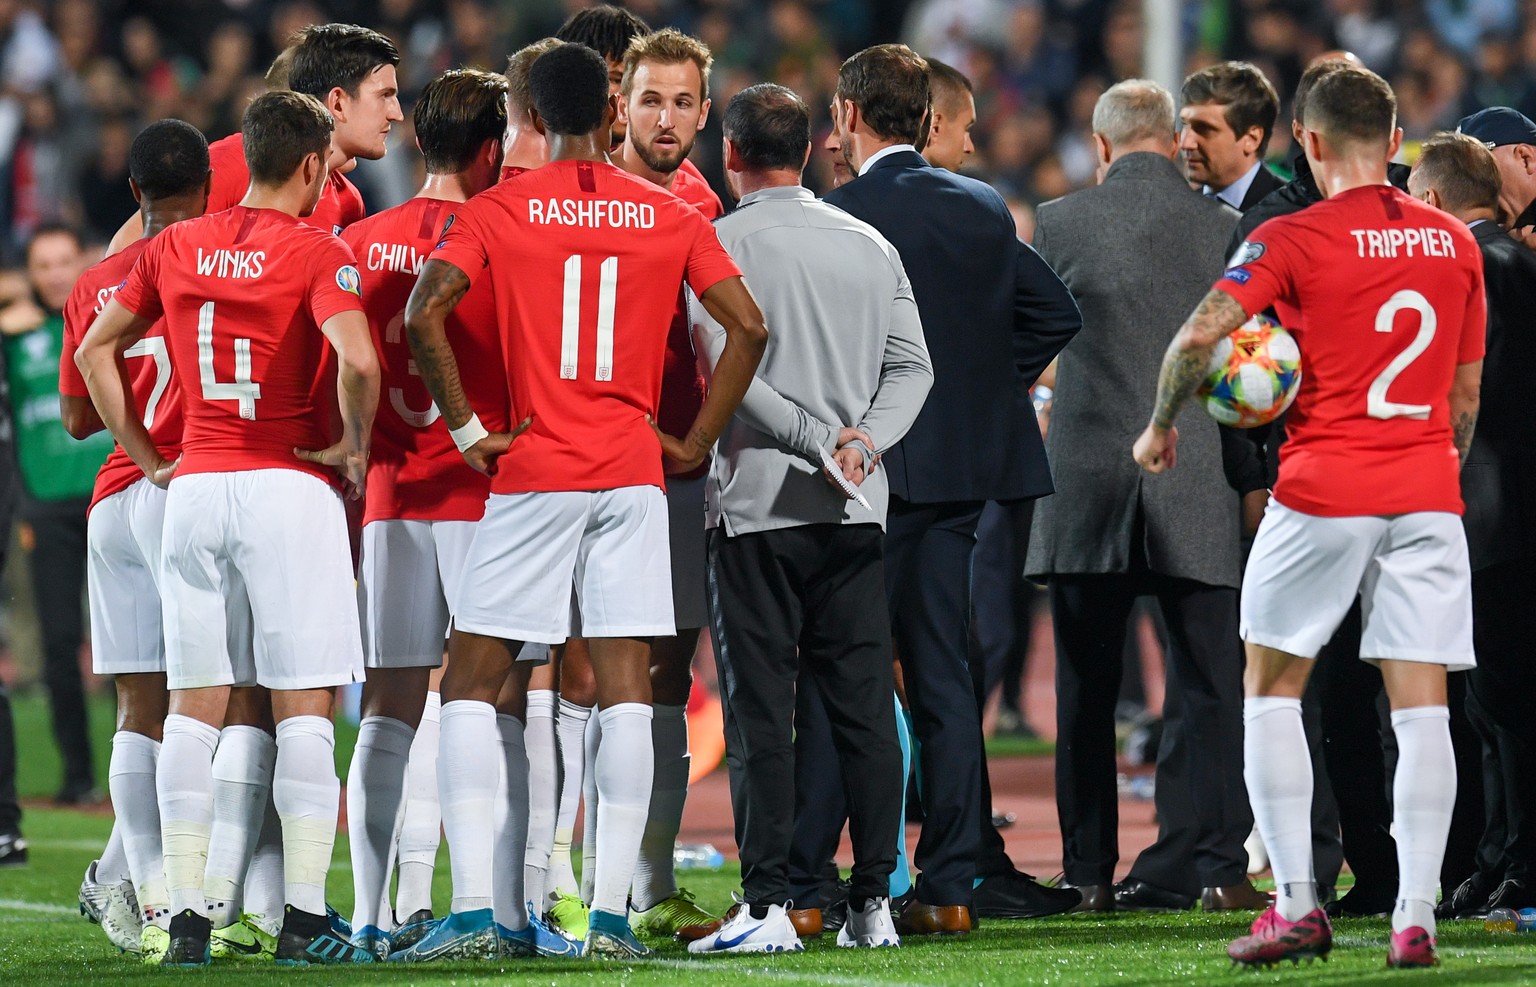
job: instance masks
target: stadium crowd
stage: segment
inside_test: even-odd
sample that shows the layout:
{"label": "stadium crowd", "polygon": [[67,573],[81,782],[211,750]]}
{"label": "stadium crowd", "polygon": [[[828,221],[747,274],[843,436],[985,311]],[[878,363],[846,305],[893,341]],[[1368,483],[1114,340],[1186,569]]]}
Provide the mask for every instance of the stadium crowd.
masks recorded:
{"label": "stadium crowd", "polygon": [[[1189,73],[1177,95],[1141,77],[1142,17],[1135,5],[980,2],[570,5],[417,4],[139,5],[118,10],[67,0],[47,10],[0,3],[8,249],[25,263],[0,314],[57,738],[67,757],[62,802],[90,796],[78,678],[67,673],[84,630],[58,607],[88,579],[98,672],[117,674],[121,719],[110,778],[119,824],[80,888],[82,906],[120,947],[175,967],[246,953],[293,963],[413,962],[520,955],[645,957],[644,936],[678,936],[694,954],[795,951],[826,930],[844,947],[896,946],[901,935],[966,935],[979,920],[1118,910],[1260,911],[1230,957],[1253,966],[1329,953],[1332,916],[1390,915],[1389,966],[1435,966],[1435,921],[1535,905],[1528,674],[1513,660],[1530,540],[1509,529],[1519,499],[1509,455],[1531,438],[1510,412],[1517,312],[1535,283],[1536,130],[1515,5],[1427,3],[1411,16],[1362,3],[1185,5]],[[1051,887],[1014,868],[989,813],[980,715],[998,674],[971,646],[973,547],[1011,530],[1000,578],[1047,585],[1057,644],[1057,792],[1065,879]],[[707,625],[719,663],[744,899],[723,917],[700,910],[671,870],[688,777],[684,712],[696,642]],[[1153,598],[1166,631],[1168,684],[1157,776],[1159,838],[1117,882],[1113,718],[1135,598]],[[1218,343],[1265,311],[1292,329],[1312,370],[1292,412],[1221,393],[1189,407]],[[323,899],[339,788],[329,769],[333,687],[364,680],[361,734],[347,782],[356,902],[349,922]],[[429,888],[440,817],[454,875],[449,913],[434,913]],[[353,601],[340,492],[362,499],[357,595]],[[1279,348],[1230,357],[1244,386],[1278,379]],[[1037,379],[1060,391],[1045,440],[1029,397]],[[908,861],[902,818],[915,777],[923,834]],[[1346,346],[1320,330],[1322,312],[1373,332]],[[26,859],[14,820],[0,818],[0,858]],[[848,880],[830,861],[845,822],[855,851]],[[587,806],[580,881],[572,865],[576,803]],[[1403,311],[1421,318],[1407,351],[1390,342]],[[1249,880],[1265,860],[1275,872],[1273,896]],[[171,366],[184,393],[159,408]]]}

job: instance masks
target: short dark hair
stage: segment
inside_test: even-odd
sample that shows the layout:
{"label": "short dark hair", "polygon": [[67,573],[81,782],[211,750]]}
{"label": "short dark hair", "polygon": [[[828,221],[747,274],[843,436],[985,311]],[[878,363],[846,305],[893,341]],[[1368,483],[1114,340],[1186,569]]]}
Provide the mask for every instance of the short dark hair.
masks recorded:
{"label": "short dark hair", "polygon": [[207,182],[210,167],[207,140],[195,126],[178,119],[168,118],[152,123],[139,132],[131,144],[129,159],[130,175],[146,200],[154,201],[195,191]]}
{"label": "short dark hair", "polygon": [[291,47],[292,55],[288,73],[288,88],[324,100],[331,90],[338,87],[355,97],[363,80],[383,65],[398,66],[401,56],[393,42],[378,32],[353,24],[328,23],[308,26],[295,34]]}
{"label": "short dark hair", "polygon": [[331,114],[316,97],[293,91],[275,91],[256,97],[248,106],[243,116],[242,127],[244,154],[253,182],[268,185],[279,185],[287,181],[310,153],[319,153],[323,159],[328,152],[334,124]]}
{"label": "short dark hair", "polygon": [[505,73],[508,85],[506,99],[509,115],[526,113],[533,105],[529,85],[529,75],[532,64],[540,57],[561,43],[557,38],[549,37],[532,43],[520,49],[509,57]]}
{"label": "short dark hair", "polygon": [[609,61],[621,62],[632,38],[651,33],[651,28],[639,17],[627,9],[609,4],[598,4],[573,13],[556,32],[555,37],[560,41],[582,45],[593,49]]}
{"label": "short dark hair", "polygon": [[927,61],[932,104],[938,109],[941,103],[945,112],[951,112],[963,94],[974,94],[972,82],[966,75],[957,69],[937,59],[929,57]]}
{"label": "short dark hair", "polygon": [[774,83],[761,83],[743,90],[730,100],[724,117],[723,134],[733,144],[745,165],[754,170],[789,169],[799,170],[803,167],[811,137],[809,111],[804,102],[794,91]]}
{"label": "short dark hair", "polygon": [[49,221],[41,224],[35,228],[27,238],[22,256],[29,260],[33,249],[37,242],[47,237],[54,236],[65,236],[72,240],[77,250],[83,247],[81,237],[78,231],[69,225],[58,221]]}
{"label": "short dark hair", "polygon": [[581,135],[593,132],[603,121],[609,98],[608,69],[603,59],[593,48],[573,43],[562,43],[539,57],[529,70],[529,85],[534,107],[550,133],[564,135]]}
{"label": "short dark hair", "polygon": [[1413,178],[1438,192],[1443,210],[1455,213],[1475,209],[1497,209],[1501,187],[1501,178],[1492,154],[1482,142],[1465,134],[1442,132],[1433,135],[1424,141],[1414,168]]}
{"label": "short dark hair", "polygon": [[925,117],[930,108],[930,88],[927,61],[904,44],[883,44],[864,49],[847,59],[840,68],[836,91],[837,98],[851,101],[858,106],[865,121],[879,138],[916,142],[923,133]]}
{"label": "short dark hair", "polygon": [[1353,63],[1343,59],[1328,59],[1309,65],[1300,78],[1292,98],[1292,115],[1295,122],[1305,124],[1305,103],[1317,81],[1326,75],[1341,68],[1351,67]]}
{"label": "short dark hair", "polygon": [[1346,66],[1326,74],[1315,83],[1307,98],[1304,126],[1317,132],[1334,144],[1361,144],[1386,146],[1391,140],[1396,121],[1396,98],[1389,85],[1373,71],[1352,66]]}
{"label": "short dark hair", "polygon": [[1261,137],[1257,154],[1263,155],[1273,131],[1279,108],[1279,100],[1273,85],[1258,68],[1249,62],[1229,61],[1213,65],[1192,74],[1185,79],[1181,91],[1181,99],[1184,105],[1218,104],[1224,107],[1224,119],[1235,135],[1241,137],[1254,127],[1261,128]]}
{"label": "short dark hair", "polygon": [[472,69],[451,69],[431,80],[421,92],[413,111],[414,130],[425,160],[427,172],[433,174],[453,174],[467,167],[487,140],[500,140],[505,132],[507,120],[507,80],[503,75]]}

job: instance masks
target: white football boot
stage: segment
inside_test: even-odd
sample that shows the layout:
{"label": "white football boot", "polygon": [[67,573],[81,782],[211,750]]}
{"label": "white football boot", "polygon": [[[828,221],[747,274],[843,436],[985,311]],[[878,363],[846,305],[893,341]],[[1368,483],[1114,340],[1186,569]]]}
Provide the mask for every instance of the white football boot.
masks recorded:
{"label": "white football boot", "polygon": [[847,919],[837,936],[837,946],[847,948],[871,948],[900,946],[900,940],[891,917],[888,897],[877,897],[868,899],[863,910],[848,908]]}
{"label": "white football boot", "polygon": [[115,884],[103,884],[96,880],[97,861],[91,861],[80,886],[78,899],[81,914],[93,923],[100,925],[110,941],[122,951],[140,953],[142,920],[132,883],[128,880]]}

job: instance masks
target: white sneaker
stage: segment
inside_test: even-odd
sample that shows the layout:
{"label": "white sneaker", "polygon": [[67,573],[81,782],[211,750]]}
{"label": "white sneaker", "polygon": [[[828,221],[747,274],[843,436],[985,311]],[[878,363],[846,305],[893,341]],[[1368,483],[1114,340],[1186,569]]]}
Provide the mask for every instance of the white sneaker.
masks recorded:
{"label": "white sneaker", "polygon": [[796,952],[803,950],[803,946],[790,920],[785,905],[768,905],[766,918],[754,919],[746,903],[738,903],[727,915],[723,925],[715,932],[689,944],[689,952],[696,954]]}
{"label": "white sneaker", "polygon": [[100,925],[110,941],[122,951],[137,953],[141,950],[142,920],[131,880],[111,885],[99,883],[96,879],[97,861],[93,861],[86,871],[79,890],[80,913],[94,923]]}
{"label": "white sneaker", "polygon": [[837,937],[837,946],[847,948],[871,948],[900,946],[900,940],[891,917],[888,897],[870,898],[862,911],[849,908],[846,920]]}

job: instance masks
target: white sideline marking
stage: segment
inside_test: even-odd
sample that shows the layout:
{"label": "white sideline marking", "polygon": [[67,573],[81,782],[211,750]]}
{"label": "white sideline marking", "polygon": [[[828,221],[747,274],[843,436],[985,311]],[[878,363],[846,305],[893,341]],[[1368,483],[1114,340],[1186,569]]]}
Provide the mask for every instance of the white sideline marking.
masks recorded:
{"label": "white sideline marking", "polygon": [[0,898],[0,910],[17,911],[30,911],[53,915],[79,915],[78,907],[72,907],[48,903],[37,903],[20,899]]}
{"label": "white sideline marking", "polygon": [[[870,987],[874,985],[887,985],[891,987],[928,987],[910,980],[880,980],[869,977],[841,976],[813,970],[798,971],[751,968],[729,964],[721,968],[732,976],[781,982],[823,984],[839,987]],[[700,973],[714,962],[706,957],[695,961],[665,958],[651,958],[635,961],[638,967],[663,967]],[[772,961],[791,954],[762,954],[763,958]]]}

